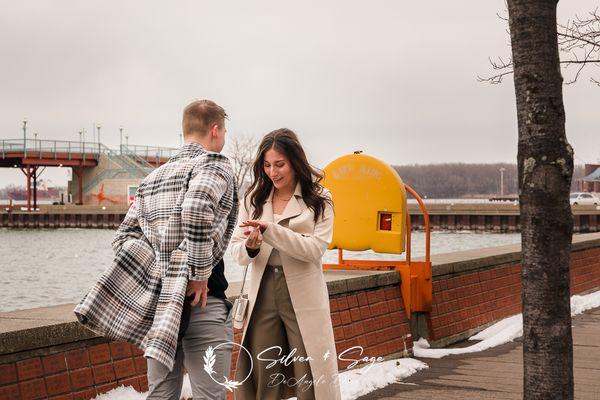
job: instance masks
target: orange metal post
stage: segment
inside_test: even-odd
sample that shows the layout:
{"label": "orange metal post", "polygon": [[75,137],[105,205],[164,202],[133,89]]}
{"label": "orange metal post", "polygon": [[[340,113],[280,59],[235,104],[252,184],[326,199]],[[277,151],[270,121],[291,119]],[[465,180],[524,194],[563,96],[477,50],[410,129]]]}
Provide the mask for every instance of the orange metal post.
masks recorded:
{"label": "orange metal post", "polygon": [[71,168],[77,177],[78,185],[78,202],[76,202],[76,204],[81,205],[83,204],[83,166],[75,166]]}
{"label": "orange metal post", "polygon": [[33,209],[36,210],[37,208],[37,173],[39,166],[38,168],[37,166],[32,168],[33,186]]}
{"label": "orange metal post", "polygon": [[425,204],[421,198],[409,185],[405,184],[406,189],[417,201],[420,206],[423,213],[424,220],[426,233],[425,242],[425,248],[426,246],[425,252],[426,262],[430,262],[430,225],[429,216]]}
{"label": "orange metal post", "polygon": [[411,262],[411,218],[410,213],[407,212],[406,219],[406,244],[407,242],[406,249],[406,261],[409,266]]}
{"label": "orange metal post", "polygon": [[32,176],[31,169],[31,168],[28,164],[26,167],[27,186],[26,190],[27,210],[31,212],[31,174]]}
{"label": "orange metal post", "polygon": [[[411,289],[410,294],[411,297],[410,302],[411,311],[430,312],[432,301],[432,265],[430,255],[430,231],[429,218],[425,204],[420,197],[410,186],[405,184],[406,189],[418,202],[423,212],[425,225],[425,262],[422,262],[420,267],[415,266],[409,261]],[[410,235],[410,222],[408,222],[407,235]]]}

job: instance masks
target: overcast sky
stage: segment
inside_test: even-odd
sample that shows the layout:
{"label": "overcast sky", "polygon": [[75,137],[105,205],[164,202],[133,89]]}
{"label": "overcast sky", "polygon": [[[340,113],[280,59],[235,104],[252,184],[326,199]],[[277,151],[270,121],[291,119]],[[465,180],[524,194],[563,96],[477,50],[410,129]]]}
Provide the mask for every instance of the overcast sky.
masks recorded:
{"label": "overcast sky", "polygon": [[[405,1],[216,1],[33,1],[19,2],[0,0],[0,93],[0,138],[22,138],[22,118],[28,117],[28,133],[39,132],[39,139],[79,140],[77,132],[84,127],[90,132],[95,121],[102,123],[102,143],[117,148],[119,144],[119,125],[123,125],[131,143],[178,147],[182,108],[193,99],[210,98],[222,105],[230,115],[228,135],[261,135],[285,125],[298,133],[314,165],[322,167],[339,156],[359,149],[393,164],[457,162],[516,162],[517,128],[512,76],[495,86],[477,82],[476,76],[490,74],[488,56],[510,55],[507,25],[495,15],[504,11],[504,0],[475,0],[423,2]],[[600,157],[599,111],[600,87],[589,83],[589,73],[584,73],[578,83],[564,88],[568,138],[575,150],[577,163],[594,162]],[[560,21],[598,7],[599,0],[559,1]],[[20,170],[0,170],[0,186],[26,182]],[[42,175],[57,184],[66,184],[67,170],[51,169]]]}

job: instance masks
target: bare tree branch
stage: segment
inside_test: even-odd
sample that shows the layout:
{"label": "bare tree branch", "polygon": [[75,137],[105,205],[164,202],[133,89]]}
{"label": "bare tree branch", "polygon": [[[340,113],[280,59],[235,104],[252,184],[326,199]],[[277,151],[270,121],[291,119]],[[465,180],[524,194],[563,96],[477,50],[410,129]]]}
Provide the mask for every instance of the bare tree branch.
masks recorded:
{"label": "bare tree branch", "polygon": [[[585,67],[600,64],[600,14],[596,8],[595,10],[590,12],[584,17],[575,16],[573,20],[569,20],[564,24],[557,24],[557,38],[561,59],[560,63],[563,67],[564,75],[570,78],[565,79],[565,84],[572,84],[578,81]],[[513,73],[513,66],[511,58],[505,61],[500,56],[496,62],[490,58],[490,64],[494,72],[488,76],[477,76],[478,82],[487,82],[493,84],[497,84],[501,83],[504,77]],[[497,17],[505,22],[508,18],[498,13]],[[600,85],[599,80],[592,77],[590,81],[595,84]]]}
{"label": "bare tree branch", "polygon": [[244,135],[240,136],[234,136],[228,139],[224,154],[231,160],[233,168],[235,180],[241,196],[244,192],[251,177],[251,170],[255,155],[256,150],[259,142],[257,138],[249,135]]}

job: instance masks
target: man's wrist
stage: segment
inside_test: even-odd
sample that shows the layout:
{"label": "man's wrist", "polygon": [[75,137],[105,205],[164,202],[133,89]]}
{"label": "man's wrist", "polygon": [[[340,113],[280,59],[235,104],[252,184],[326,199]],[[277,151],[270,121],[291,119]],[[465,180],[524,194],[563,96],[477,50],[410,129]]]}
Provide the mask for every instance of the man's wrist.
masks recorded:
{"label": "man's wrist", "polygon": [[202,282],[203,281],[207,281],[210,276],[211,272],[210,269],[207,274],[206,272],[208,271],[203,271],[196,268],[194,273],[190,273],[189,277],[188,278],[189,280]]}

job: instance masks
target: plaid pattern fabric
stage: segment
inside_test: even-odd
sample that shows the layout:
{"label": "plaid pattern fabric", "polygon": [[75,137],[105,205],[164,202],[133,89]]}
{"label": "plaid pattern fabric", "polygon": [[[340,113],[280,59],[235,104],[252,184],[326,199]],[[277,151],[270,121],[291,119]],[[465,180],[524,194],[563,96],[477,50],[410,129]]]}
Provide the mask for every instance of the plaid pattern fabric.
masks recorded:
{"label": "plaid pattern fabric", "polygon": [[74,310],[78,319],[84,326],[108,338],[129,341],[144,349],[146,357],[153,358],[173,369],[181,314],[188,280],[205,280],[210,276],[212,269],[223,256],[236,223],[238,208],[238,198],[231,166],[227,158],[219,154],[205,151],[199,144],[187,144],[169,162],[153,171],[139,186],[135,200],[118,230],[112,244],[115,252],[114,261]]}

